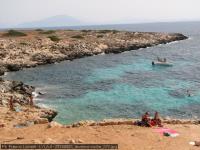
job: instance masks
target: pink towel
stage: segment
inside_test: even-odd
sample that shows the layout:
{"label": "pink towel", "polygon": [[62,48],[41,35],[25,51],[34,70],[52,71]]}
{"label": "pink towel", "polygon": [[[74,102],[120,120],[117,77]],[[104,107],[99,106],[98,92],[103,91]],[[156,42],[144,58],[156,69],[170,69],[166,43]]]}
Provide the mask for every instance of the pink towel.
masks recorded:
{"label": "pink towel", "polygon": [[167,128],[158,128],[154,129],[155,131],[156,132],[157,132],[163,135],[166,131],[167,133],[172,134],[178,134],[175,130]]}

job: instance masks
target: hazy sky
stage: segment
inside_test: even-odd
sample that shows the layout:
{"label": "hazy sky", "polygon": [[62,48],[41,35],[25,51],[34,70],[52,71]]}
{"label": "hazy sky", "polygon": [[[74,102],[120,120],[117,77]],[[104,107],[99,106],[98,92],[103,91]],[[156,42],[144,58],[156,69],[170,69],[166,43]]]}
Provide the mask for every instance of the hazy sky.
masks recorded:
{"label": "hazy sky", "polygon": [[200,0],[0,0],[0,26],[5,25],[13,25],[42,19],[53,16],[60,15],[68,15],[87,22],[103,24],[110,23],[125,23],[146,22],[169,21],[195,20],[200,20]]}

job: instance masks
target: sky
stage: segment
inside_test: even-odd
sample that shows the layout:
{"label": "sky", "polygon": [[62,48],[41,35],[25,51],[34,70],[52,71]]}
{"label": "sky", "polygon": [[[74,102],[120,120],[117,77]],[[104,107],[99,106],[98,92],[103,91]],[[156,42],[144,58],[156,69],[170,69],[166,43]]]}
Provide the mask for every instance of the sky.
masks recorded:
{"label": "sky", "polygon": [[200,0],[0,0],[0,26],[12,26],[23,23],[28,22],[41,20],[50,17],[60,15],[67,15],[71,16],[75,18],[91,24],[105,24],[128,23],[151,22],[159,22],[182,21],[200,21]]}

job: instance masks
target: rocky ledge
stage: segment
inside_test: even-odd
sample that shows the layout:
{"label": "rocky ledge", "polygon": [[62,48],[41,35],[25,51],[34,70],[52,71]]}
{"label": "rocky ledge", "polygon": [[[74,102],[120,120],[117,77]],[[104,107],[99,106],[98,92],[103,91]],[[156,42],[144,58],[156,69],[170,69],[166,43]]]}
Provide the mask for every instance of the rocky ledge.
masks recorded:
{"label": "rocky ledge", "polygon": [[[11,127],[19,127],[28,126],[32,124],[38,124],[51,122],[53,119],[57,114],[57,112],[53,110],[44,108],[41,108],[30,103],[30,98],[35,88],[31,86],[25,84],[19,81],[5,81],[1,79],[0,82],[0,127],[8,126]],[[13,101],[13,110],[10,109],[10,101],[9,101],[12,95]]]}
{"label": "rocky ledge", "polygon": [[76,31],[68,30],[46,31],[39,30],[35,31],[20,31],[23,32],[22,36],[13,35],[13,31],[11,32],[0,32],[0,75],[2,75],[7,71],[15,71],[19,70],[23,68],[34,67],[38,65],[59,62],[63,60],[71,60],[82,57],[95,55],[103,53],[120,53],[126,51],[135,50],[140,48],[144,48],[154,46],[160,44],[165,44],[174,41],[183,40],[188,38],[182,34],[174,33],[168,33],[132,32],[128,32],[112,30],[86,30]]}
{"label": "rocky ledge", "polygon": [[[49,126],[47,127],[56,127],[69,128],[73,128],[87,126],[105,126],[122,125],[134,125],[134,122],[139,120],[141,119],[133,119],[131,118],[127,119],[123,118],[119,118],[117,119],[105,119],[101,121],[88,120],[80,121],[76,123],[69,125],[63,125],[57,122],[53,121],[47,125]],[[200,120],[195,120],[179,119],[162,119],[162,123],[164,124],[179,125],[186,125],[193,124],[198,125],[200,124]]]}
{"label": "rocky ledge", "polygon": [[[64,126],[63,124],[63,127],[73,127],[90,126],[100,126],[117,125],[133,125],[135,121],[139,120],[137,119],[126,119],[120,118],[122,119],[105,119],[101,121],[96,121],[90,120],[80,121],[71,125],[66,125]],[[179,124],[194,124],[198,125],[200,124],[200,120],[195,120],[179,119],[162,119],[162,122],[165,124],[174,124],[172,125]],[[58,123],[52,122],[51,125],[54,126],[61,126]]]}

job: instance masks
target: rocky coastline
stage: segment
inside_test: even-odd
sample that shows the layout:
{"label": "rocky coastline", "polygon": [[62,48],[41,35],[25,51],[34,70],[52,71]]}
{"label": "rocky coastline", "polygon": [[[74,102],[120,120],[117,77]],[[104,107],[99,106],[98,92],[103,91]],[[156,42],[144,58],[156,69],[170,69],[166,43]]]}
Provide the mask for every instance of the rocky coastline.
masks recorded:
{"label": "rocky coastline", "polygon": [[[176,41],[187,39],[187,37],[178,33],[172,33],[168,34],[166,33],[128,32],[112,30],[86,30],[76,31],[68,30],[46,31],[21,31],[25,34],[23,36],[9,35],[5,32],[0,32],[0,75],[4,75],[5,72],[16,71],[26,68],[63,61],[64,60],[73,60],[73,59],[96,55],[103,53],[120,53],[125,51],[136,50],[140,48],[144,48]],[[32,124],[43,124],[51,122],[57,114],[56,110],[47,109],[36,106],[30,106],[30,97],[35,89],[34,87],[27,85],[19,81],[6,81],[0,78],[0,126],[3,127],[7,126],[10,127],[19,127],[28,126]],[[9,111],[9,100],[12,95],[15,101],[15,111]],[[125,121],[120,123],[114,123],[106,122],[108,125],[132,123],[132,122]],[[82,123],[73,124],[72,127],[78,126]],[[105,123],[93,123],[91,124],[96,125]]]}
{"label": "rocky coastline", "polygon": [[130,32],[111,30],[83,30],[79,31],[67,30],[61,30],[53,31],[22,31],[26,36],[7,35],[7,32],[0,32],[0,75],[2,75],[6,72],[11,71],[16,71],[20,70],[24,68],[35,67],[39,65],[49,64],[66,60],[73,60],[73,59],[96,55],[103,53],[120,53],[125,51],[136,50],[142,48],[150,47],[161,44],[164,44],[175,41],[184,40],[189,38],[179,33],[165,33],[143,32]]}
{"label": "rocky coastline", "polygon": [[[36,89],[32,86],[30,86],[23,83],[19,81],[9,81],[0,79],[0,127],[17,127],[15,128],[21,127],[25,127],[34,124],[41,124],[51,122],[56,115],[58,115],[56,111],[51,109],[41,108],[33,104],[32,106],[30,103],[30,97],[32,96],[32,92]],[[9,101],[12,96],[13,100],[13,104],[14,110],[10,110],[10,103]]]}

